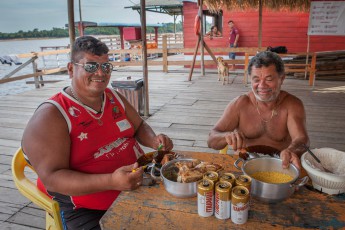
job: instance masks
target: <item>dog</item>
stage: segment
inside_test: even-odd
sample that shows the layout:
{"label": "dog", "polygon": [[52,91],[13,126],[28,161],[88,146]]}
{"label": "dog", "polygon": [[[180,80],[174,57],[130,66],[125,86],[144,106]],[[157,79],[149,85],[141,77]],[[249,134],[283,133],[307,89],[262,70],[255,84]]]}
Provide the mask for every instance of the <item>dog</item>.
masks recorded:
{"label": "dog", "polygon": [[[227,63],[225,61],[224,63],[223,57],[217,57],[216,60],[217,60],[218,72],[218,80],[219,82],[222,77],[223,81],[223,85],[225,85],[225,81],[227,81],[227,84],[229,84],[229,68]],[[226,78],[227,76],[227,80]]]}

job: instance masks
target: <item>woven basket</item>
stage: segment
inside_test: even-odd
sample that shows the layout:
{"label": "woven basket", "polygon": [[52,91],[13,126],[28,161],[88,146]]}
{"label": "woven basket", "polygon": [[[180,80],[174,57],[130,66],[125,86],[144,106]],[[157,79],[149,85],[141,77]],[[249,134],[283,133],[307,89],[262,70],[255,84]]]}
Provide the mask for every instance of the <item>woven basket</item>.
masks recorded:
{"label": "woven basket", "polygon": [[[340,175],[324,172],[319,165],[315,159],[306,151],[301,158],[301,162],[303,167],[307,172],[312,182],[314,188],[328,194],[339,194],[345,192],[345,173]],[[312,151],[320,160],[323,166],[328,169],[334,172],[342,168],[345,168],[345,152],[340,151],[332,148],[322,148],[318,149],[312,149]]]}

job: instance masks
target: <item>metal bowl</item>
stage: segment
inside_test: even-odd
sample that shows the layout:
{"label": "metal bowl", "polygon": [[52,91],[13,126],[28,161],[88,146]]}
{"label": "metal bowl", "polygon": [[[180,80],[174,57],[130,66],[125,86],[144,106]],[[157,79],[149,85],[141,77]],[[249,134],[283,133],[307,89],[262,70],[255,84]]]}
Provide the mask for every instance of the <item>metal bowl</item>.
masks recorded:
{"label": "metal bowl", "polygon": [[[261,157],[259,158],[253,158],[246,161],[240,158],[234,163],[237,168],[243,171],[244,174],[250,176],[256,172],[262,171],[266,171],[271,172],[271,171],[284,173],[289,175],[293,177],[293,178],[290,182],[277,184],[263,182],[252,178],[251,189],[251,195],[258,198],[260,200],[271,203],[279,202],[284,200],[290,197],[294,193],[296,189],[306,184],[308,180],[307,176],[301,179],[301,183],[297,184],[296,183],[299,177],[299,170],[293,165],[291,163],[288,169],[282,169],[282,160],[277,158],[267,157]],[[244,162],[240,168],[238,165],[240,161]]]}
{"label": "metal bowl", "polygon": [[[164,164],[160,170],[160,173],[161,179],[167,192],[176,197],[180,198],[184,198],[195,197],[197,194],[197,182],[186,183],[176,182],[177,177],[178,169],[175,165],[176,162],[191,161],[195,161],[195,159],[174,159],[174,160],[168,162],[168,163]],[[155,177],[153,173],[150,174],[154,177]]]}

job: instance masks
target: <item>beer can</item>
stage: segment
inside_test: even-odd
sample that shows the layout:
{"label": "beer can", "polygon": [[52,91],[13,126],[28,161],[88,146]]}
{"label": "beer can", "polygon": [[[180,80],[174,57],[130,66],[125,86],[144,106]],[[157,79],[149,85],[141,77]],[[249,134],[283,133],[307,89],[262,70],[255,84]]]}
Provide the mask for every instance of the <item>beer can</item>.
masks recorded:
{"label": "beer can", "polygon": [[249,191],[246,187],[242,186],[236,186],[232,189],[231,204],[231,219],[233,223],[238,224],[242,224],[246,223],[248,218],[249,204],[249,200],[250,196],[249,195]]}
{"label": "beer can", "polygon": [[219,179],[219,181],[226,181],[231,183],[232,187],[236,186],[235,185],[236,177],[234,174],[225,172]]}
{"label": "beer can", "polygon": [[221,181],[216,184],[215,191],[215,214],[216,218],[221,219],[229,219],[230,217],[231,203],[231,188],[232,186],[230,182],[225,181]]}
{"label": "beer can", "polygon": [[240,175],[236,180],[235,184],[237,185],[235,186],[242,186],[246,187],[250,192],[251,184],[251,177],[250,177],[246,175]]}
{"label": "beer can", "polygon": [[197,204],[198,210],[198,214],[203,217],[208,217],[213,215],[214,213],[214,183],[211,181],[206,179],[202,179],[198,184]]}
{"label": "beer can", "polygon": [[219,176],[217,172],[211,171],[209,171],[205,173],[203,177],[205,179],[211,180],[213,182],[214,186],[219,179]]}

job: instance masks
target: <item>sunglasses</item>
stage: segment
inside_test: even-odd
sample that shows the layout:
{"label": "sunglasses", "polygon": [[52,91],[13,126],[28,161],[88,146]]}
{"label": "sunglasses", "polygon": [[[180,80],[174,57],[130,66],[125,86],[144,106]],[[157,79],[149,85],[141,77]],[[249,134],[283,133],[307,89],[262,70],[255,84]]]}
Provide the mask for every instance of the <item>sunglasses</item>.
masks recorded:
{"label": "sunglasses", "polygon": [[113,69],[113,65],[111,63],[107,62],[101,64],[96,62],[86,62],[85,64],[79,63],[72,63],[79,66],[82,66],[86,72],[90,73],[94,73],[99,70],[100,65],[103,72],[103,73],[107,74],[111,74],[111,73]]}

